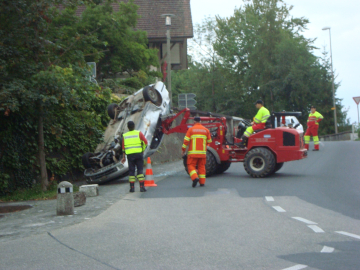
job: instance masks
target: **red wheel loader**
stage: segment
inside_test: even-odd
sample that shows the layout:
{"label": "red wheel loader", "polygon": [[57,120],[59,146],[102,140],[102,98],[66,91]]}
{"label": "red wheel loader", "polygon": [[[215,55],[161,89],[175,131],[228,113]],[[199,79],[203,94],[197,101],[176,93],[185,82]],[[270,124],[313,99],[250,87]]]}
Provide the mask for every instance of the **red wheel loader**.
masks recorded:
{"label": "red wheel loader", "polygon": [[[249,138],[247,148],[241,149],[237,144],[241,142],[241,137],[248,122],[240,118],[223,116],[217,117],[210,114],[207,116],[200,116],[202,125],[210,130],[212,138],[212,142],[207,148],[207,152],[206,175],[209,176],[225,172],[233,162],[243,162],[246,172],[253,177],[266,177],[280,170],[284,163],[289,161],[300,160],[307,157],[307,151],[304,147],[303,131],[287,127],[281,127],[285,122],[285,116],[300,116],[301,112],[284,112],[279,112],[273,113],[266,124],[265,129],[255,131]],[[175,115],[172,115],[162,119],[162,123],[160,128],[164,134],[181,133],[186,133],[188,128],[192,126],[194,117],[191,117],[190,110],[186,108]],[[174,121],[184,115],[179,125],[172,127]],[[186,157],[184,157],[184,166],[187,171]]]}

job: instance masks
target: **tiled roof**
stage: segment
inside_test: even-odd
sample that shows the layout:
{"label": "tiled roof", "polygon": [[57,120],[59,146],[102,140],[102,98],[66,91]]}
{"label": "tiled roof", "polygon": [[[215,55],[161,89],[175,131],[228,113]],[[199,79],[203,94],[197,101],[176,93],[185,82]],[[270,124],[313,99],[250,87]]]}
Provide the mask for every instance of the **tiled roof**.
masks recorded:
{"label": "tiled roof", "polygon": [[[161,17],[161,14],[173,14],[176,16],[172,18],[171,37],[186,37],[190,38],[193,37],[193,29],[190,5],[190,0],[134,0],[134,3],[139,6],[138,13],[141,17],[138,21],[137,29],[144,30],[148,33],[148,39],[162,38],[166,38],[166,33],[165,18]],[[80,16],[85,9],[84,5],[77,8],[77,15]],[[119,6],[116,2],[112,4],[114,11],[119,11]],[[118,0],[118,2],[129,2],[126,0]]]}

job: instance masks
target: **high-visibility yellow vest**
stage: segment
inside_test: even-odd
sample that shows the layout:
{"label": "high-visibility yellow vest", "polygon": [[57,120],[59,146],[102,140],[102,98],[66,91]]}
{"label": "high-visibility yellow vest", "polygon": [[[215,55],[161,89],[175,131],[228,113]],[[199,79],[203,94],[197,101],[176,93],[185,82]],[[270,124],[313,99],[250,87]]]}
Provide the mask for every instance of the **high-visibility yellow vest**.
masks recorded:
{"label": "high-visibility yellow vest", "polygon": [[142,153],[143,151],[142,141],[140,139],[140,131],[135,130],[127,132],[123,136],[124,142],[124,146],[126,155],[138,153]]}
{"label": "high-visibility yellow vest", "polygon": [[254,122],[258,124],[259,123],[266,123],[266,122],[270,116],[270,114],[269,110],[264,107],[261,107],[258,111],[258,112],[255,117],[254,120]]}
{"label": "high-visibility yellow vest", "polygon": [[320,121],[324,118],[323,117],[319,112],[315,111],[315,113],[310,113],[307,121],[308,125],[319,125],[319,119]]}

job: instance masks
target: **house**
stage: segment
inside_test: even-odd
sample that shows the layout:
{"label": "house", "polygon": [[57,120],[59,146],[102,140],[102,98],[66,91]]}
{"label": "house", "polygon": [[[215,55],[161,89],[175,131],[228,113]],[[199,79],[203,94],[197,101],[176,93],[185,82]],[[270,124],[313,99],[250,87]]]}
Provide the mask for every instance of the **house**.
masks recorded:
{"label": "house", "polygon": [[138,12],[141,17],[138,22],[138,29],[144,30],[148,33],[149,47],[152,48],[157,48],[159,51],[159,59],[161,65],[166,59],[167,54],[166,45],[166,33],[165,18],[160,16],[163,14],[173,14],[176,16],[172,18],[172,24],[170,29],[171,43],[171,61],[173,70],[186,69],[188,68],[187,57],[187,39],[192,38],[193,36],[193,29],[190,5],[190,0],[134,0],[134,3],[140,6]]}
{"label": "house", "polygon": [[[176,16],[172,18],[172,24],[170,29],[171,43],[171,56],[172,70],[188,69],[187,54],[187,39],[192,38],[193,36],[193,28],[191,15],[190,0],[134,0],[134,3],[139,6],[138,13],[141,17],[138,21],[137,29],[146,31],[148,35],[149,47],[152,48],[157,48],[159,52],[159,60],[161,65],[166,61],[167,63],[166,31],[165,18],[160,16],[163,14],[173,14]],[[79,17],[82,13],[86,7],[80,6],[76,12]],[[117,3],[112,3],[115,12],[119,7]],[[118,0],[118,2],[128,2],[128,0]]]}

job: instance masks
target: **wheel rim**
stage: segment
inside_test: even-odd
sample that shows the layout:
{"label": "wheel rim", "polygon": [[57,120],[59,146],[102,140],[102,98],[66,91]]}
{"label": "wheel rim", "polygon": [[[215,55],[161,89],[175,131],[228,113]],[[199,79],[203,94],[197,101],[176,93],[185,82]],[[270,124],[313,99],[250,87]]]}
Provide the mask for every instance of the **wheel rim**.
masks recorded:
{"label": "wheel rim", "polygon": [[158,100],[158,96],[155,90],[151,89],[149,89],[148,93],[150,98],[154,101],[157,102]]}
{"label": "wheel rim", "polygon": [[257,157],[252,157],[250,160],[250,168],[254,171],[260,171],[264,169],[265,167],[265,161],[262,157],[256,156]]}

